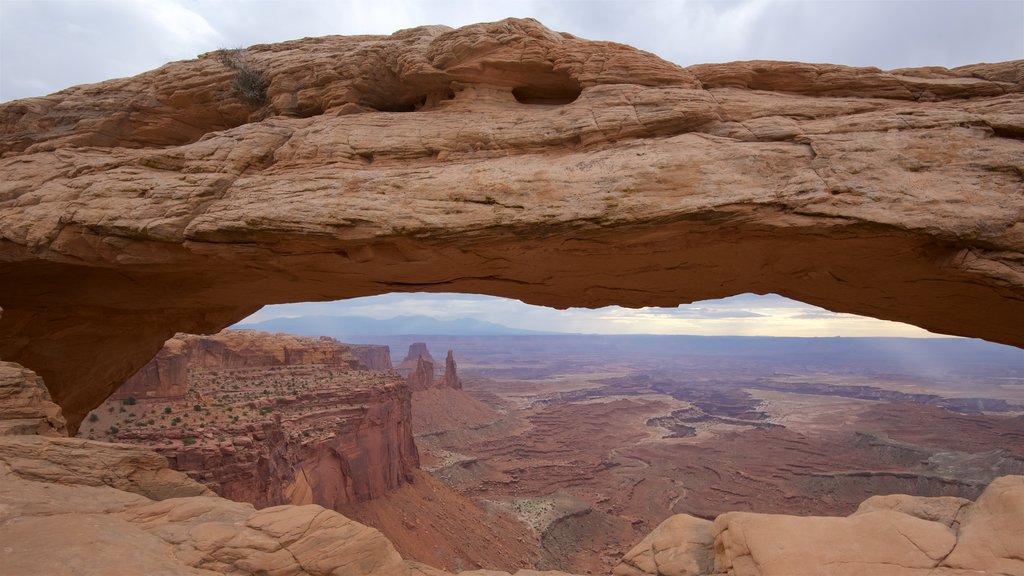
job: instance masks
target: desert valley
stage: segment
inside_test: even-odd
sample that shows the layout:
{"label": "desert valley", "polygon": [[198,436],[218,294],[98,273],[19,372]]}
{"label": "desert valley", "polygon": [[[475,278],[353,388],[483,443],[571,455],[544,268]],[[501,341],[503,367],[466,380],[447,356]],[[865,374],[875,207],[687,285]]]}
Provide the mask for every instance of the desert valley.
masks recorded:
{"label": "desert valley", "polygon": [[[85,420],[78,436],[143,445],[167,457],[170,464],[223,496],[259,506],[318,503],[382,531],[403,556],[445,570],[537,568],[583,574],[609,574],[636,543],[675,513],[710,519],[731,511],[813,516],[847,516],[876,493],[975,500],[994,478],[1024,474],[1024,352],[1014,348],[961,339],[626,336],[423,336],[365,337],[385,343],[350,345],[328,338],[234,330],[207,337],[181,335],[170,341],[157,357]],[[392,363],[391,348],[409,352]]]}

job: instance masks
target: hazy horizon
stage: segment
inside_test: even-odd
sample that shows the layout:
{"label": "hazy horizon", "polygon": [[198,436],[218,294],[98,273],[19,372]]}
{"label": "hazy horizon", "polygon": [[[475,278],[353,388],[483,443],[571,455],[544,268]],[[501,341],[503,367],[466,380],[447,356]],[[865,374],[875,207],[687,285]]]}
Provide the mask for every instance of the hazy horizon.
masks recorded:
{"label": "hazy horizon", "polygon": [[439,321],[466,319],[491,323],[515,329],[550,333],[607,335],[620,334],[719,336],[862,337],[947,338],[951,336],[932,333],[915,326],[851,314],[833,312],[774,294],[763,295],[743,294],[721,299],[701,301],[672,308],[647,307],[638,309],[610,306],[596,309],[572,308],[561,310],[528,304],[512,299],[472,294],[434,293],[390,293],[382,295],[330,302],[315,302],[269,305],[234,325],[239,328],[273,319],[311,317],[360,316],[383,321],[402,316],[426,316]]}

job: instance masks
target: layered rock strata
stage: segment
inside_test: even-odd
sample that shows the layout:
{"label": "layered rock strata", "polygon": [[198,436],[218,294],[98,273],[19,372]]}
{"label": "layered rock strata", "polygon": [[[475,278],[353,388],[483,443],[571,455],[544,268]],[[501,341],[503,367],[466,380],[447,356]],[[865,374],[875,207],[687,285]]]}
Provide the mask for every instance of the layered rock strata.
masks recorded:
{"label": "layered rock strata", "polygon": [[[53,576],[89,574],[173,574],[177,575],[258,574],[385,576],[411,576],[416,575],[380,533],[319,506],[279,506],[256,511],[252,505],[217,498],[208,488],[171,469],[164,458],[146,448],[58,436],[62,425],[58,406],[50,402],[35,373],[13,363],[2,362],[0,370],[0,482],[0,565],[5,573],[27,576]],[[41,422],[35,427],[21,425],[30,418]],[[6,392],[14,389],[31,392],[14,396]]]}
{"label": "layered rock strata", "polygon": [[414,393],[434,389],[446,389],[459,390],[463,387],[459,377],[453,351],[449,350],[446,357],[444,371],[439,379],[435,378],[435,363],[425,343],[412,343],[408,355],[399,366],[400,370],[405,369],[408,373],[406,381],[409,387]]}
{"label": "layered rock strata", "polygon": [[446,357],[444,372],[441,387],[458,390],[462,389],[462,383],[457,371],[457,364],[454,358],[453,350],[449,350]]}
{"label": "layered rock strata", "polygon": [[437,365],[437,361],[431,355],[425,342],[415,342],[410,345],[407,354],[398,367],[399,370],[415,370],[418,366],[421,359],[430,364],[432,367]]}
{"label": "layered rock strata", "polygon": [[[418,466],[418,454],[413,440],[410,393],[400,377],[391,372],[366,371],[349,348],[332,339],[275,335],[251,331],[228,331],[212,336],[177,335],[154,359],[126,384],[130,391],[118,393],[126,399],[110,401],[91,414],[82,433],[152,447],[168,458],[171,465],[205,484],[222,496],[262,507],[284,504],[317,504],[331,509],[379,497],[401,486]],[[173,357],[180,370],[161,370]],[[169,388],[183,391],[177,397],[159,394]]]}
{"label": "layered rock strata", "polygon": [[[18,432],[0,436],[0,559],[5,570],[25,576],[130,573],[163,574],[258,574],[384,576],[450,576],[445,572],[421,564],[404,562],[388,541],[376,531],[316,505],[271,507],[261,510],[214,496],[206,487],[169,468],[161,456],[140,447],[36,434],[37,428],[0,426]],[[1013,575],[1024,573],[1024,543],[1020,528],[1024,523],[1024,477],[1010,476],[995,480],[975,503],[960,498],[878,497],[865,501],[856,513],[846,518],[799,517],[742,513],[725,513],[712,522],[684,516],[670,518],[626,556],[614,573],[619,576],[706,574],[760,575],[783,574],[853,574],[962,576],[979,573]],[[14,396],[5,394],[0,414],[20,421],[27,412],[44,415],[59,428],[59,415],[44,393]],[[6,389],[38,390],[38,377],[18,365],[0,364]],[[517,576],[561,576],[559,572],[537,572],[529,569],[516,571]],[[469,576],[507,576],[509,572],[467,571]],[[20,386],[9,385],[20,377]]]}
{"label": "layered rock strata", "polygon": [[237,92],[234,53],[216,52],[139,75],[0,105],[0,300],[8,311],[0,322],[0,355],[39,372],[74,431],[87,414],[149,360],[174,332],[216,332],[271,302],[329,300],[395,291],[482,292],[550,306],[665,305],[748,292],[774,292],[834,310],[917,324],[934,331],[1024,345],[1024,200],[1020,170],[1024,149],[1024,62],[895,70],[762,61],[680,67],[625,45],[583,40],[524,19],[457,28],[429,26],[378,36],[316,38],[248,48],[243,59],[267,80],[255,100]]}
{"label": "layered rock strata", "polygon": [[382,371],[392,370],[393,368],[389,346],[383,345],[349,344],[349,347],[352,352],[369,370]]}

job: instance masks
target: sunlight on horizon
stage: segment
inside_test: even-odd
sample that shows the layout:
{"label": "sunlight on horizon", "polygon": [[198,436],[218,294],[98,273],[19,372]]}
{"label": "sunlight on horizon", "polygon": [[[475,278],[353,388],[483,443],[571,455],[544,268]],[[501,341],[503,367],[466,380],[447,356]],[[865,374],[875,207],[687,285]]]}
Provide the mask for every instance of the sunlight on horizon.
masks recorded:
{"label": "sunlight on horizon", "polygon": [[743,294],[721,299],[700,301],[671,308],[648,307],[636,309],[611,306],[596,309],[574,308],[563,310],[527,304],[512,299],[472,294],[438,293],[391,293],[331,302],[314,302],[268,305],[235,326],[259,328],[253,324],[280,318],[354,316],[383,320],[406,316],[421,316],[443,321],[471,321],[487,322],[513,329],[555,333],[701,335],[711,336],[874,337],[943,338],[949,336],[932,333],[913,325],[844,313],[837,313],[774,294],[763,295]]}

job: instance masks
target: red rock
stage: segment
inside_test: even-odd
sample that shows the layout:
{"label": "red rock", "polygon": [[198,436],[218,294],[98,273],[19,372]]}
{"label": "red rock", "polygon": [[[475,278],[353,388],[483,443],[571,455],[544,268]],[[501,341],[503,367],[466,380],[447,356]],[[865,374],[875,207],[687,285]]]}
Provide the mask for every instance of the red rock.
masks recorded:
{"label": "red rock", "polygon": [[426,360],[423,356],[419,356],[416,361],[416,368],[411,372],[406,381],[410,390],[414,392],[434,388],[434,364],[430,361]]}
{"label": "red rock", "polygon": [[441,387],[455,389],[457,390],[462,389],[462,383],[457,372],[457,365],[454,359],[453,351],[449,350],[446,357],[445,370]]}
{"label": "red rock", "polygon": [[369,370],[384,371],[393,369],[389,347],[381,345],[347,344],[352,352]]}
{"label": "red rock", "polygon": [[[212,336],[177,335],[129,384],[131,390],[117,395],[136,399],[128,414],[102,408],[93,413],[100,419],[100,431],[113,424],[118,430],[113,439],[154,446],[175,468],[206,484],[222,496],[263,507],[284,504],[317,504],[333,509],[348,504],[376,498],[404,484],[418,465],[418,454],[413,440],[410,391],[394,372],[368,372],[348,346],[329,338],[313,338],[248,331],[228,331]],[[126,417],[138,412],[155,416],[156,425],[142,426]],[[202,418],[195,429],[183,430],[194,414]],[[108,408],[124,408],[120,402],[110,402]],[[184,422],[161,429],[175,418]],[[167,370],[168,359],[173,359],[175,370]]]}
{"label": "red rock", "polygon": [[85,415],[149,360],[174,332],[213,333],[271,302],[335,299],[411,290],[486,293],[552,306],[666,306],[747,292],[774,292],[830,309],[913,323],[934,331],[1022,345],[1024,223],[1019,171],[1024,129],[1022,61],[944,69],[882,70],[820,64],[745,62],[682,68],[631,47],[559,34],[531,20],[507,20],[461,28],[419,27],[388,36],[328,37],[252,47],[245,57],[267,77],[265,102],[242,99],[234,88],[237,72],[216,52],[140,75],[0,105],[0,277],[0,300],[9,311],[0,322],[0,355],[39,373],[74,431]]}
{"label": "red rock", "polygon": [[417,369],[419,358],[428,362],[433,366],[437,365],[436,361],[431,355],[427,347],[426,343],[418,342],[410,345],[409,350],[406,356],[398,366],[399,370],[408,370],[412,371]]}

